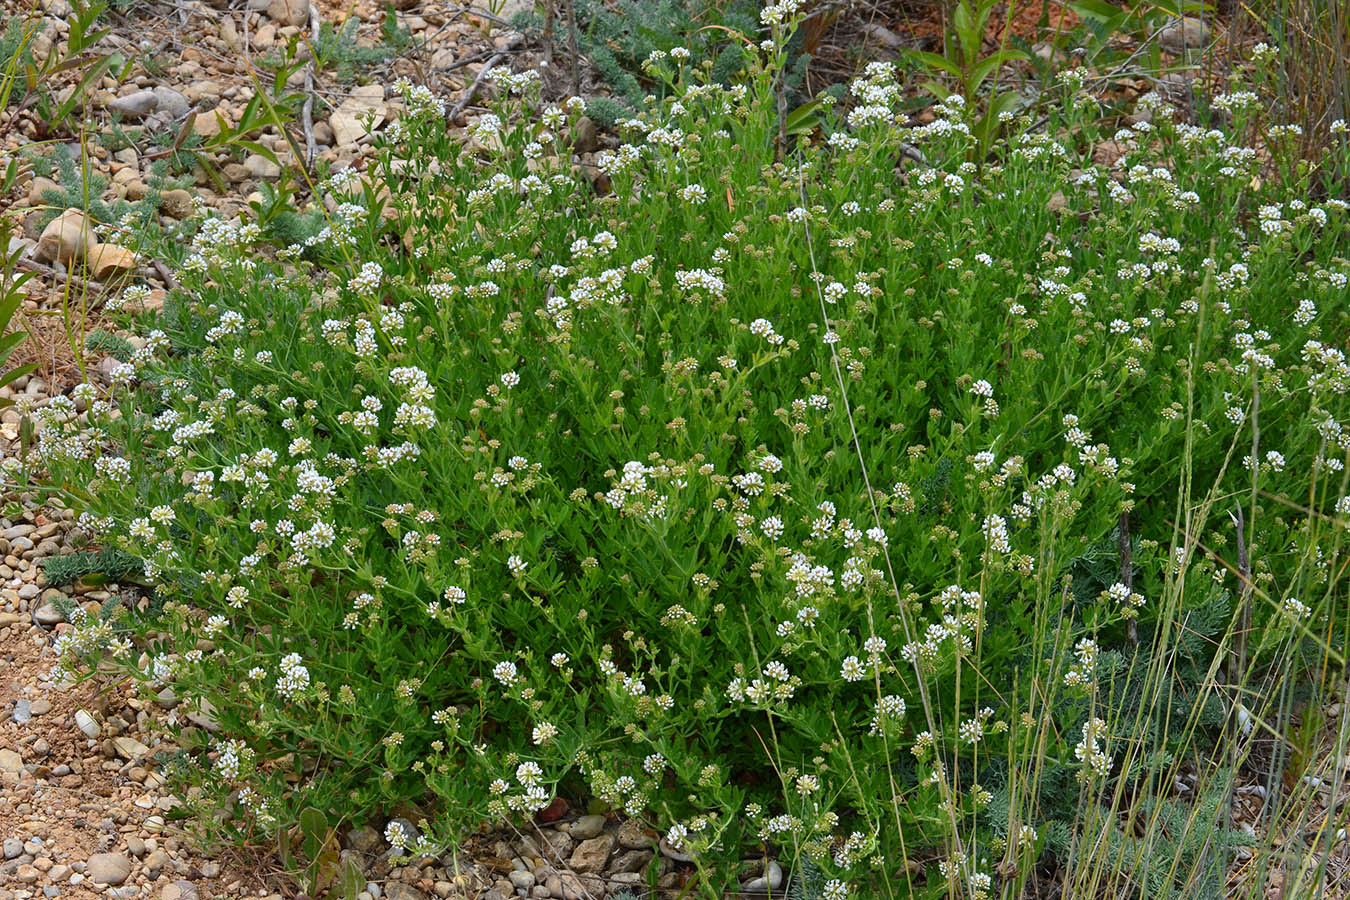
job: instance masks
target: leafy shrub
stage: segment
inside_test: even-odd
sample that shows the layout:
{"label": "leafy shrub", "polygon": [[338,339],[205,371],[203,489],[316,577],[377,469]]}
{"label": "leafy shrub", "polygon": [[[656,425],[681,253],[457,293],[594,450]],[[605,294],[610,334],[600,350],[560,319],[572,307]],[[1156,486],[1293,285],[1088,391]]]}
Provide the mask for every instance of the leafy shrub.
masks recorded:
{"label": "leafy shrub", "polygon": [[[92,429],[83,431],[67,399],[44,408],[35,456],[56,483],[90,485],[80,527],[141,560],[163,607],[122,614],[129,638],[77,627],[59,640],[72,670],[112,655],[130,678],[214,706],[223,734],[192,744],[188,800],[205,827],[240,839],[291,827],[310,806],[334,823],[414,799],[433,803],[416,854],[453,841],[480,821],[530,816],[558,793],[587,795],[650,823],[694,857],[700,893],[720,894],[745,848],[763,843],[833,900],[849,891],[1017,897],[1040,853],[1055,853],[1078,897],[1139,883],[1129,840],[1140,810],[1164,810],[1176,847],[1221,824],[1214,802],[1181,816],[1170,787],[1187,771],[1209,788],[1230,778],[1228,710],[1274,722],[1271,684],[1344,662],[1346,587],[1329,576],[1344,564],[1346,426],[1346,203],[1305,200],[1297,168],[1262,171],[1259,156],[1223,135],[1174,124],[1157,98],[1143,100],[1153,125],[1110,135],[1129,149],[1118,174],[1076,156],[1104,137],[1074,77],[1044,131],[1013,120],[992,161],[966,162],[975,113],[953,97],[924,128],[900,128],[892,69],[874,64],[852,89],[852,110],[830,109],[824,142],[803,142],[777,164],[774,80],[791,29],[775,24],[773,52],[747,48],[748,82],[723,89],[676,48],[652,70],[671,98],[621,126],[627,143],[601,160],[614,191],[599,197],[570,165],[560,136],[581,107],[539,109],[531,73],[496,77],[519,95],[474,125],[479,155],[450,139],[433,96],[402,83],[409,114],[386,131],[376,166],[328,180],[337,207],[321,234],[267,257],[258,226],[205,220],[180,275],[186,292],[105,393],[84,385]],[[1254,594],[1247,668],[1231,694],[1216,682],[1246,605],[1225,510],[1243,504]],[[1128,510],[1132,561],[1110,582],[1110,545]],[[901,142],[918,144],[933,165],[897,171]],[[1242,128],[1259,107],[1237,93],[1226,100]]]}
{"label": "leafy shrub", "polygon": [[134,354],[134,347],[122,336],[99,329],[89,333],[85,342],[86,350],[92,353],[105,354],[113,357],[120,362],[129,362]]}

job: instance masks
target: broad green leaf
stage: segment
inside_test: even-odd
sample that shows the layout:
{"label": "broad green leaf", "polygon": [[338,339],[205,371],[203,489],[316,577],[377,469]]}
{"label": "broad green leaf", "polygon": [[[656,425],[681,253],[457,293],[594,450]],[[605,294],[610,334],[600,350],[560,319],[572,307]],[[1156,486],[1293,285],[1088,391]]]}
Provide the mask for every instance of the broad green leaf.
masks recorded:
{"label": "broad green leaf", "polygon": [[961,66],[940,55],[928,51],[908,50],[907,55],[927,67],[947,72],[958,77],[962,74]]}
{"label": "broad green leaf", "polygon": [[1129,9],[1123,9],[1104,0],[1078,0],[1069,4],[1069,8],[1082,18],[1089,19],[1103,23],[1114,23],[1128,18],[1130,14]]}

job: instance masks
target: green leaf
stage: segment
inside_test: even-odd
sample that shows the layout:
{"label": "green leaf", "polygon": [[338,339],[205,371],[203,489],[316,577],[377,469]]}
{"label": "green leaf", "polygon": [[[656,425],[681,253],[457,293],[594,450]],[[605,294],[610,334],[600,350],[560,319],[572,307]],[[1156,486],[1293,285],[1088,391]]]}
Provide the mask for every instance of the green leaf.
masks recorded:
{"label": "green leaf", "polygon": [[1025,60],[1029,58],[1027,54],[1021,51],[1012,49],[1004,49],[991,54],[972,69],[970,77],[970,86],[975,89],[988,77],[1004,64],[1016,60]]}
{"label": "green leaf", "polygon": [[339,892],[345,900],[355,900],[360,893],[365,887],[366,879],[358,864],[353,860],[349,858],[342,864],[339,886]]}
{"label": "green leaf", "polygon": [[255,141],[239,139],[235,142],[237,146],[249,150],[262,156],[277,165],[281,165],[280,161],[276,156],[273,150]]}
{"label": "green leaf", "polygon": [[1092,20],[1106,24],[1112,24],[1112,31],[1116,22],[1123,21],[1129,17],[1131,10],[1118,7],[1104,0],[1076,0],[1076,2],[1070,3],[1068,7],[1082,18]]}
{"label": "green leaf", "polygon": [[0,387],[3,387],[11,383],[15,380],[36,371],[38,367],[38,363],[30,363],[19,367],[6,373],[0,374]]}
{"label": "green leaf", "polygon": [[300,828],[306,837],[317,837],[321,838],[326,834],[328,827],[328,821],[323,812],[313,807],[308,807],[300,813],[299,818]]}
{"label": "green leaf", "polygon": [[787,134],[794,135],[808,134],[816,129],[820,124],[820,118],[817,111],[822,107],[822,102],[818,99],[810,101],[799,106],[788,114],[785,121],[785,130]]}
{"label": "green leaf", "polygon": [[952,92],[942,85],[934,81],[927,81],[920,84],[920,87],[936,96],[940,100],[944,101],[952,95]]}
{"label": "green leaf", "polygon": [[12,288],[10,295],[0,302],[0,332],[8,329],[9,323],[22,301],[23,295]]}
{"label": "green leaf", "polygon": [[5,335],[0,340],[0,364],[7,360],[14,348],[20,345],[29,336],[26,331],[19,330]]}
{"label": "green leaf", "polygon": [[294,860],[291,848],[292,833],[289,827],[281,827],[278,832],[278,857],[284,871],[289,872],[294,872]]}
{"label": "green leaf", "polygon": [[931,69],[936,69],[947,72],[958,77],[962,74],[961,66],[940,55],[931,52],[914,50],[907,50],[906,55],[923,65]]}

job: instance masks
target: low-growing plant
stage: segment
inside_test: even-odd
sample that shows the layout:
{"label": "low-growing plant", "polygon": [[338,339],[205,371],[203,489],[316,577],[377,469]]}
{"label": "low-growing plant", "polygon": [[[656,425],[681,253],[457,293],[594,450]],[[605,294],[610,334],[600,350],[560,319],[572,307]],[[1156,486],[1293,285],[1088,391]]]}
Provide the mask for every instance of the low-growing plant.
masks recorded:
{"label": "low-growing plant", "polygon": [[49,558],[43,563],[43,570],[49,584],[62,586],[73,585],[77,580],[86,579],[87,584],[94,580],[89,576],[95,576],[99,582],[118,581],[139,573],[144,566],[138,558],[111,546],[97,551],[79,551]]}
{"label": "low-growing plant", "polygon": [[[401,82],[407,114],[383,133],[373,166],[327,179],[332,211],[323,232],[268,255],[261,226],[206,218],[180,271],[182,294],[106,390],[87,384],[41,408],[38,447],[18,462],[73,490],[85,533],[139,559],[158,603],[57,638],[68,672],[101,667],[216,710],[220,734],[182,733],[186,807],[212,835],[257,840],[297,827],[310,836],[415,799],[428,811],[416,839],[394,821],[385,838],[411,857],[438,851],[481,823],[529,819],[561,793],[645,820],[689,862],[687,895],[721,896],[743,856],[769,853],[821,896],[1020,898],[1038,864],[1054,862],[1067,896],[1181,896],[1222,875],[1231,838],[1222,800],[1264,729],[1285,730],[1296,703],[1276,686],[1299,680],[1314,703],[1345,678],[1347,469],[1350,446],[1346,202],[1314,202],[1226,133],[1175,123],[1159,97],[1141,100],[1152,124],[1113,136],[1129,149],[1118,174],[1056,139],[1069,124],[1097,138],[1075,79],[1044,132],[1023,116],[990,141],[987,165],[967,162],[980,112],[949,99],[925,127],[903,128],[894,68],[872,63],[841,104],[823,100],[823,140],[797,139],[781,161],[778,77],[797,8],[790,1],[765,10],[771,43],[745,47],[746,81],[723,87],[681,47],[648,66],[668,98],[619,123],[623,145],[599,158],[613,191],[594,192],[561,138],[583,104],[541,108],[533,73],[495,73],[504,98],[472,127],[478,152],[453,139],[431,92]],[[1236,93],[1227,99],[1240,130],[1261,107]],[[909,142],[932,163],[894,167]]]}

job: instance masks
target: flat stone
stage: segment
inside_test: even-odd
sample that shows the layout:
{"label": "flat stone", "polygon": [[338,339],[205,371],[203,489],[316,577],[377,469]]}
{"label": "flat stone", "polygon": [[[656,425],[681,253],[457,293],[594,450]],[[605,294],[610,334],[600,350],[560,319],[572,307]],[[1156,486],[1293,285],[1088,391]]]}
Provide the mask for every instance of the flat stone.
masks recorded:
{"label": "flat stone", "polygon": [[113,743],[118,755],[131,760],[139,760],[150,754],[150,748],[145,744],[134,738],[126,736],[120,736],[113,739]]}
{"label": "flat stone", "polygon": [[3,855],[6,860],[11,860],[17,858],[24,853],[23,843],[19,838],[12,837],[4,840],[3,845]]}
{"label": "flat stone", "polygon": [[179,880],[167,885],[161,893],[161,900],[199,900],[200,896],[198,889],[191,881]]}
{"label": "flat stone", "polygon": [[603,834],[597,837],[582,841],[574,850],[570,858],[571,868],[578,873],[595,874],[601,872],[608,861],[615,845],[615,836],[607,834]]}
{"label": "flat stone", "polygon": [[606,821],[604,815],[585,815],[572,823],[568,833],[575,840],[582,841],[597,837],[603,830]]}
{"label": "flat stone", "polygon": [[18,752],[11,749],[0,749],[0,772],[18,774],[23,772],[23,758]]}
{"label": "flat stone", "polygon": [[378,851],[382,842],[382,837],[375,829],[368,827],[357,827],[350,830],[347,835],[347,846],[351,849],[361,853],[372,854]]}
{"label": "flat stone", "polygon": [[384,885],[384,895],[390,900],[427,900],[425,894],[412,886],[401,882],[391,882]]}
{"label": "flat stone", "polygon": [[328,118],[334,137],[334,145],[340,147],[351,145],[382,124],[387,114],[387,107],[384,101],[384,86],[377,84],[357,87]]}
{"label": "flat stone", "polygon": [[599,147],[599,133],[595,122],[586,116],[582,116],[572,127],[571,136],[574,153],[588,153],[595,152]]}
{"label": "flat stone", "polygon": [[30,710],[33,716],[41,716],[51,711],[52,707],[52,703],[48,700],[44,699],[39,699],[32,702]]}
{"label": "flat stone", "polygon": [[656,843],[656,836],[649,833],[638,819],[627,819],[620,826],[617,832],[617,839],[620,846],[628,850],[641,850],[653,848]]}
{"label": "flat stone", "polygon": [[31,701],[24,699],[19,699],[15,701],[13,713],[13,720],[19,724],[25,724],[32,719]]}
{"label": "flat stone", "polygon": [[187,713],[187,717],[190,722],[208,732],[220,731],[221,725],[218,719],[214,715],[216,711],[213,705],[204,698],[199,701],[197,708]]}
{"label": "flat stone", "polygon": [[212,109],[198,113],[193,122],[192,130],[194,134],[205,139],[214,138],[221,133],[222,128],[217,110]]}
{"label": "flat stone", "polygon": [[309,23],[308,0],[271,0],[266,8],[267,16],[280,25],[300,26]]}
{"label": "flat stone", "polygon": [[175,89],[161,85],[154,88],[153,92],[157,100],[156,115],[161,118],[176,120],[181,119],[187,115],[191,108],[191,104],[185,95]]}
{"label": "flat stone", "polygon": [[131,94],[114,99],[107,104],[107,108],[128,118],[139,119],[155,111],[158,104],[158,100],[155,90],[138,90]]}
{"label": "flat stone", "polygon": [[642,850],[626,850],[614,859],[609,868],[609,873],[626,873],[643,871],[651,861],[654,855],[653,851],[649,849]]}
{"label": "flat stone", "polygon": [[253,153],[244,160],[243,166],[251,176],[258,178],[278,178],[281,174],[281,166],[260,154]]}
{"label": "flat stone", "polygon": [[34,623],[47,628],[52,627],[65,621],[65,618],[55,605],[49,603],[44,605],[39,606],[32,612],[32,619]]}
{"label": "flat stone", "polygon": [[862,27],[863,33],[868,40],[879,47],[889,51],[898,51],[906,46],[905,40],[892,30],[877,22],[871,22]]}
{"label": "flat stone", "polygon": [[100,853],[90,857],[87,864],[86,875],[94,882],[115,886],[120,885],[126,881],[130,874],[131,866],[130,860],[124,855],[119,853]]}

